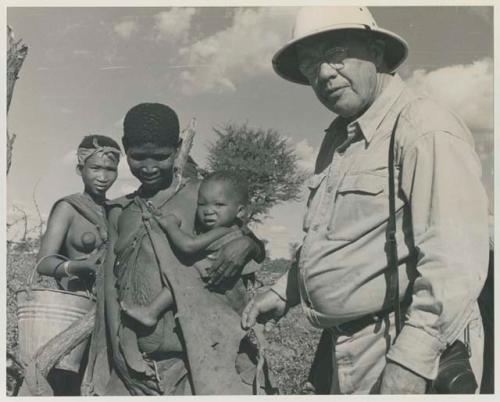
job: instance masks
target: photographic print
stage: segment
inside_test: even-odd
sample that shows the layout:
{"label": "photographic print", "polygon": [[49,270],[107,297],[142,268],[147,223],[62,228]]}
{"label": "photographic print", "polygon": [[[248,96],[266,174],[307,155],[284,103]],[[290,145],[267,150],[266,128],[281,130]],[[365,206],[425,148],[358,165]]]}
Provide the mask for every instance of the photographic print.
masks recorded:
{"label": "photographic print", "polygon": [[494,115],[494,6],[340,6],[332,2],[319,6],[293,5],[155,6],[18,6],[12,1],[6,8],[7,135],[6,140],[6,304],[7,390],[9,396],[417,394],[490,394],[494,392],[494,299],[493,295]]}

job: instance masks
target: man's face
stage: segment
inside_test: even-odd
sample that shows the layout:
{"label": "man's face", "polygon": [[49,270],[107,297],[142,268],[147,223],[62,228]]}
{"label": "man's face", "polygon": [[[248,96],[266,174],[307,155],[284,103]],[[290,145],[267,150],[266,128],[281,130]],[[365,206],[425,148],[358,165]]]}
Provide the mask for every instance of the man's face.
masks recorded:
{"label": "man's face", "polygon": [[153,143],[146,143],[129,147],[126,152],[128,164],[131,172],[141,183],[145,191],[156,191],[167,187],[171,184],[173,173],[173,165],[177,148],[168,146],[159,146]]}
{"label": "man's face", "polygon": [[201,184],[199,191],[197,211],[197,217],[199,222],[202,226],[202,230],[209,230],[216,227],[229,227],[235,223],[236,218],[241,218],[244,208],[235,195],[231,193],[231,186],[222,181],[209,181]]}
{"label": "man's face", "polygon": [[297,49],[300,70],[307,78],[317,97],[329,110],[345,118],[356,117],[360,115],[370,106],[374,99],[377,82],[377,64],[381,59],[383,52],[382,48],[370,45],[367,40],[358,37],[337,36],[302,43]]}
{"label": "man's face", "polygon": [[95,153],[88,158],[83,166],[78,166],[85,188],[86,192],[92,195],[100,197],[104,197],[107,191],[115,181],[117,177],[117,168],[118,164],[117,160],[106,155],[105,154]]}

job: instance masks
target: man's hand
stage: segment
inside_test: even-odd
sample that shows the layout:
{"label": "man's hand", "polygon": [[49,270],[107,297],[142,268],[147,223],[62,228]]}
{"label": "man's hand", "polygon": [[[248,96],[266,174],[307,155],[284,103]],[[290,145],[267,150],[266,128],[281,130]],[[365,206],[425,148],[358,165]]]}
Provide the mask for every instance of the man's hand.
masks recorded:
{"label": "man's hand", "polygon": [[381,394],[425,394],[427,384],[427,380],[402,366],[390,361],[387,363],[382,376],[380,391]]}
{"label": "man's hand", "polygon": [[207,283],[207,286],[212,286],[216,287],[226,281],[229,281],[240,275],[241,271],[247,262],[251,260],[258,247],[252,239],[246,236],[235,239],[224,246],[219,251],[217,259],[209,270],[210,279]]}
{"label": "man's hand", "polygon": [[241,323],[243,328],[246,329],[253,327],[259,318],[262,319],[258,321],[266,321],[272,318],[277,319],[281,318],[286,312],[287,305],[285,301],[278,296],[275,292],[269,290],[260,294],[259,294],[250,301],[245,308],[242,314],[242,318]]}

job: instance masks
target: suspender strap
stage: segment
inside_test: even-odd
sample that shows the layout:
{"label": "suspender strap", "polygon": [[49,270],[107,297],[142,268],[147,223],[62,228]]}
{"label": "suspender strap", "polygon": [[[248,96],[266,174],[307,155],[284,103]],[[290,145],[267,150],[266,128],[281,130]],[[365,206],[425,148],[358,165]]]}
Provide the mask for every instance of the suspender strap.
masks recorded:
{"label": "suspender strap", "polygon": [[399,119],[399,115],[395,122],[391,135],[389,147],[388,163],[389,179],[389,216],[387,229],[386,248],[388,259],[388,268],[389,272],[388,289],[390,300],[392,299],[395,316],[396,336],[400,333],[403,323],[403,318],[401,312],[401,307],[399,299],[398,257],[396,235],[396,216],[395,199],[396,195],[395,182],[395,162],[394,158],[395,138],[396,129]]}

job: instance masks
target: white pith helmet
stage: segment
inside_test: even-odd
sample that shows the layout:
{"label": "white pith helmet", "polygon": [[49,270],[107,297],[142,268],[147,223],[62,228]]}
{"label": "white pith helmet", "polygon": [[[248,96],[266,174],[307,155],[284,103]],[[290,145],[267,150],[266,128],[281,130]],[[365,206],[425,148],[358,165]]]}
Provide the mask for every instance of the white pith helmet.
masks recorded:
{"label": "white pith helmet", "polygon": [[395,33],[378,27],[372,15],[366,7],[330,6],[322,7],[304,7],[299,10],[292,33],[292,39],[275,54],[272,61],[274,70],[282,77],[290,81],[301,84],[309,85],[308,81],[299,70],[296,49],[297,44],[306,39],[315,37],[319,38],[336,31],[356,30],[372,33],[375,38],[383,40],[386,46],[384,56],[388,68],[392,73],[401,65],[408,55],[408,46],[405,40]]}

